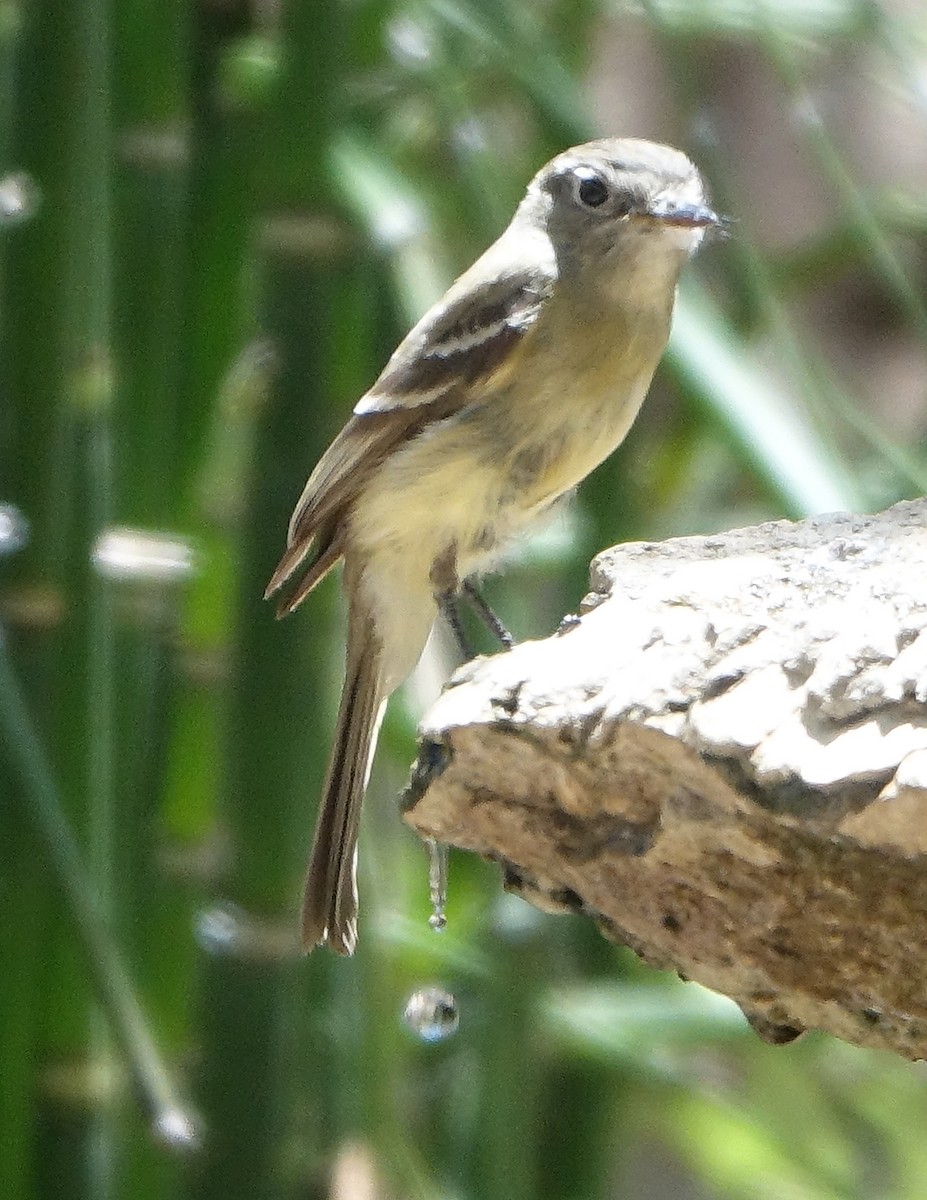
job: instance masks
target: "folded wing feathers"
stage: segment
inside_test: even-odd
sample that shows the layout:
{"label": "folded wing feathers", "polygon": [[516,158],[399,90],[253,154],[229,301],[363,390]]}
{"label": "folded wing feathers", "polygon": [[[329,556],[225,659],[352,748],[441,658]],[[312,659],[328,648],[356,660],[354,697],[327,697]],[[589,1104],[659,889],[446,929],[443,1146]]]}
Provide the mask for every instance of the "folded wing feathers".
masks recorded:
{"label": "folded wing feathers", "polygon": [[266,588],[265,599],[275,594],[301,570],[305,571],[296,588],[279,602],[277,616],[290,614],[341,557],[344,548],[341,527],[355,496],[377,464],[400,442],[416,436],[427,424],[450,416],[465,403],[469,387],[488,378],[505,365],[510,354],[538,318],[546,292],[533,281],[511,279],[503,291],[474,306],[472,300],[442,314],[429,328],[412,332],[388,364],[371,390],[359,402],[351,419],[316,466],[291,517],[287,547]]}
{"label": "folded wing feathers", "polygon": [[450,390],[475,383],[492,375],[505,361],[510,352],[538,317],[546,294],[543,289],[520,279],[511,279],[502,293],[487,297],[477,306],[471,298],[446,312],[427,329],[413,331],[393,356],[376,382],[354,408],[357,416],[431,403]]}

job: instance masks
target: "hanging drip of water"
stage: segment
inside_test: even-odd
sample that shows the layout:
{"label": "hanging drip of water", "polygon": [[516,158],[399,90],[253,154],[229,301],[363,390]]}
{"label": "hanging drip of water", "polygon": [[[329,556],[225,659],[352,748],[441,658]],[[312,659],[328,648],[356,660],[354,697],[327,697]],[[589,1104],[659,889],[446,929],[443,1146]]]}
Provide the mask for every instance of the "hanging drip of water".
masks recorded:
{"label": "hanging drip of water", "polygon": [[447,925],[446,909],[447,897],[448,855],[447,845],[432,838],[426,838],[425,844],[429,859],[429,891],[432,913],[429,919],[429,927],[435,931],[443,931]]}

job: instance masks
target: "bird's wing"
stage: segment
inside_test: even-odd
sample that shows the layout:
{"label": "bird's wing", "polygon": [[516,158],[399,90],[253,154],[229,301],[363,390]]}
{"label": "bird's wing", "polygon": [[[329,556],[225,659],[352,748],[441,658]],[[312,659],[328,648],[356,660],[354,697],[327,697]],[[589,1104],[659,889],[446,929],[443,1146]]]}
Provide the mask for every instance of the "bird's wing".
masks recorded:
{"label": "bird's wing", "polygon": [[434,308],[413,328],[392,356],[379,378],[353,409],[356,416],[407,408],[417,408],[438,401],[452,391],[464,397],[472,388],[489,383],[497,385],[499,372],[505,372],[518,356],[516,352],[535,323],[550,292],[552,279],[537,269],[508,271],[486,280],[479,263],[458,280],[442,302]]}
{"label": "bird's wing", "polygon": [[344,515],[372,472],[400,444],[418,435],[429,423],[446,418],[500,383],[516,366],[527,335],[536,322],[551,288],[551,279],[536,268],[502,273],[474,291],[470,269],[404,339],[371,389],[355,407],[354,413],[315,467],[294,510],[289,527],[287,548],[264,593],[270,597],[300,569],[304,572],[295,592],[281,603],[280,613],[291,612],[343,554]]}

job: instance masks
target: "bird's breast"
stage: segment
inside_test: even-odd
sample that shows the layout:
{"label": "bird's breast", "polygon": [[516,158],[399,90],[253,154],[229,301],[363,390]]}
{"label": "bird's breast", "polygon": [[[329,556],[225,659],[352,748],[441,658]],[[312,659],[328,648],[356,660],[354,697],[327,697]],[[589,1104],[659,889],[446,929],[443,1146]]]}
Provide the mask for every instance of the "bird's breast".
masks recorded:
{"label": "bird's breast", "polygon": [[526,528],[559,497],[573,488],[621,443],[640,408],[666,337],[639,338],[637,332],[609,324],[565,340],[561,348],[539,345],[521,359],[520,368],[501,388],[491,389],[449,417],[437,420],[395,451],[379,467],[353,509],[350,539],[366,556],[396,562],[396,569],[427,580],[433,562],[453,552],[461,579],[488,566],[504,544]]}

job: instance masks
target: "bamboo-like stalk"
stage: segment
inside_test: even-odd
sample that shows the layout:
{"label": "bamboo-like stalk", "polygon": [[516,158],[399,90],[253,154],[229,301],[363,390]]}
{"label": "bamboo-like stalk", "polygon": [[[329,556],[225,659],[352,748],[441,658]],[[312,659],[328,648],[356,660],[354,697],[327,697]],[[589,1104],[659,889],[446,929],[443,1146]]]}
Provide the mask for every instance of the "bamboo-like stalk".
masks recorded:
{"label": "bamboo-like stalk", "polygon": [[[0,988],[0,1060],[5,1064],[0,1076],[0,1126],[4,1131],[4,1153],[0,1155],[0,1194],[12,1200],[32,1200],[34,1179],[32,1147],[35,1125],[34,1049],[40,1039],[37,998],[43,973],[41,958],[35,951],[44,930],[45,905],[43,882],[31,866],[37,847],[24,812],[4,811],[0,841],[0,905],[6,915],[0,926],[0,958],[6,965],[6,985]],[[23,42],[19,22],[0,24],[0,176],[24,169],[18,157],[16,130],[21,85],[19,59]],[[18,782],[13,765],[4,749],[0,749],[0,796],[14,797]],[[7,427],[0,434],[0,462],[3,466],[5,500],[21,497],[7,473],[10,436]],[[11,394],[3,402],[7,419],[19,409],[4,354],[0,363],[4,384]],[[6,279],[10,256],[5,245],[0,285],[4,309],[10,295]],[[14,576],[21,554],[2,559],[2,570]],[[9,346],[9,325],[0,309],[0,333],[5,351]],[[29,467],[23,462],[17,482],[22,483]],[[37,480],[33,482],[33,493],[41,486]],[[5,230],[7,244],[12,230]]]}
{"label": "bamboo-like stalk", "polygon": [[[28,339],[43,330],[45,354],[37,355],[35,341],[26,352],[38,390],[17,392],[35,412],[27,419],[36,445],[58,487],[48,490],[41,469],[24,494],[36,502],[30,513],[55,578],[67,580],[62,594],[69,613],[56,651],[73,667],[52,708],[56,755],[74,782],[71,804],[78,795],[87,806],[78,819],[94,831],[96,882],[105,889],[112,844],[112,625],[105,597],[97,605],[90,599],[90,544],[111,510],[112,488],[107,444],[112,375],[108,329],[109,150],[107,20],[102,4],[89,2],[60,9],[54,4],[35,14],[24,49],[23,78],[30,78],[35,92],[27,112],[20,110],[21,127],[54,128],[54,138],[26,139],[26,164],[44,190],[42,211],[24,238],[25,277],[39,286],[10,324],[11,331]],[[45,991],[46,1054],[70,1087],[40,1091],[48,1119],[41,1126],[51,1134],[39,1159],[51,1180],[66,1171],[70,1138],[81,1141],[95,1120],[101,1152],[94,1155],[85,1185],[103,1196],[112,1193],[115,1132],[87,1085],[95,1065],[93,1052],[86,1058],[84,1024],[91,995],[72,955],[65,954],[54,964]],[[32,327],[22,320],[37,297],[44,313]],[[88,674],[76,667],[84,654],[93,665]],[[98,1064],[107,1057],[101,1041]]]}
{"label": "bamboo-like stalk", "polygon": [[54,882],[67,899],[67,908],[89,964],[105,1010],[130,1065],[154,1127],[167,1139],[173,1132],[177,1140],[193,1143],[198,1136],[195,1119],[165,1062],[112,933],[105,905],[84,865],[55,780],[7,653],[0,649],[0,704],[7,761],[19,778],[31,821],[43,845],[43,854],[52,864]]}
{"label": "bamboo-like stalk", "polygon": [[337,43],[339,11],[292,4],[282,6],[279,73],[261,137],[247,143],[247,157],[227,161],[228,176],[216,175],[208,190],[231,185],[232,173],[252,172],[261,206],[255,214],[261,334],[269,339],[273,358],[269,397],[254,413],[242,521],[235,532],[238,567],[220,812],[231,849],[229,869],[216,900],[240,913],[244,936],[227,954],[207,952],[201,970],[201,1062],[198,1093],[212,1135],[191,1181],[191,1195],[199,1199],[283,1195],[287,1180],[276,1167],[284,1158],[288,1064],[282,1054],[283,1015],[296,1013],[290,1000],[296,977],[296,899],[311,817],[312,790],[320,781],[327,747],[319,732],[329,708],[329,656],[319,650],[332,623],[323,597],[313,598],[311,631],[305,616],[281,625],[260,598],[284,538],[289,512],[311,464],[331,430],[326,421],[342,331],[352,325],[352,288],[344,289],[346,241],[324,179],[333,108],[338,104]]}

